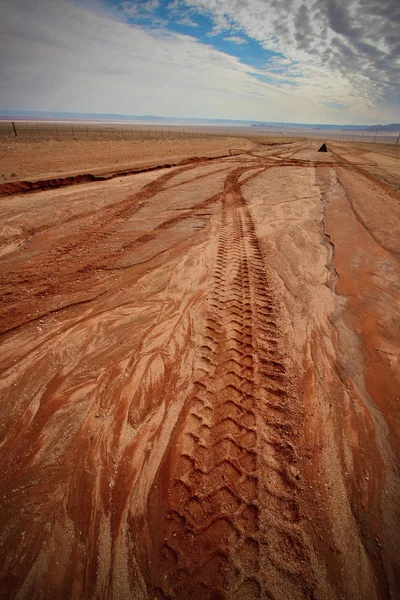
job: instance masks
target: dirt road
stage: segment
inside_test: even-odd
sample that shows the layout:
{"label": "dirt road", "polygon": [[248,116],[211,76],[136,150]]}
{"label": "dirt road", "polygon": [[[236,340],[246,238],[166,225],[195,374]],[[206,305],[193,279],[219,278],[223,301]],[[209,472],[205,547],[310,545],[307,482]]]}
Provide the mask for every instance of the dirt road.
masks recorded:
{"label": "dirt road", "polygon": [[342,144],[328,144],[329,153],[317,153],[318,144],[303,141],[272,147],[251,145],[240,154],[208,160],[200,157],[170,168],[0,198],[1,307],[0,588],[3,598],[212,599],[400,599],[399,415],[400,397],[400,187],[399,159]]}

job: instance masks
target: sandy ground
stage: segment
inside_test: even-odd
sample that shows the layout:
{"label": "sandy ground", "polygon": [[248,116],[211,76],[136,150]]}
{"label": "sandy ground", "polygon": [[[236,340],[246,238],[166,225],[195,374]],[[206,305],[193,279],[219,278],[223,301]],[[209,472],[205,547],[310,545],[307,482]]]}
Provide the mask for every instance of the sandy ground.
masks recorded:
{"label": "sandy ground", "polygon": [[29,140],[9,137],[2,137],[0,147],[0,183],[30,178],[57,177],[73,173],[118,170],[129,168],[133,164],[163,159],[170,160],[174,158],[208,156],[213,153],[223,153],[233,148],[249,149],[254,145],[246,139],[223,137],[213,137],[209,139],[157,140],[96,140],[40,139]]}
{"label": "sandy ground", "polygon": [[[338,143],[329,145],[329,153],[317,153],[318,143],[303,141],[269,148],[249,143],[241,154],[218,158],[215,153],[239,147],[236,139],[224,147],[196,147],[191,156],[214,156],[155,171],[0,198],[1,305],[0,588],[2,598],[37,599],[245,599],[400,599],[399,473],[400,333],[400,176],[396,158]],[[77,164],[34,158],[23,174],[39,177]],[[80,166],[112,168],[102,157]],[[175,156],[190,152],[172,147]]]}

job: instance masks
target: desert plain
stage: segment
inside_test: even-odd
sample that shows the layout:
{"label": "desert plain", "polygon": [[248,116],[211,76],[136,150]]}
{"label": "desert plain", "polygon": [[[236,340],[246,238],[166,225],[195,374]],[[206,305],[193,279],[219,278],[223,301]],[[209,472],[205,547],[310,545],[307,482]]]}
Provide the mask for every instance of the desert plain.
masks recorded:
{"label": "desert plain", "polygon": [[316,140],[220,138],[199,140],[95,142],[2,141],[0,196],[1,353],[0,358],[0,594],[2,598],[45,599],[337,600],[400,599],[400,479],[399,471],[400,413],[400,158],[394,146],[327,141],[328,153],[319,153]]}

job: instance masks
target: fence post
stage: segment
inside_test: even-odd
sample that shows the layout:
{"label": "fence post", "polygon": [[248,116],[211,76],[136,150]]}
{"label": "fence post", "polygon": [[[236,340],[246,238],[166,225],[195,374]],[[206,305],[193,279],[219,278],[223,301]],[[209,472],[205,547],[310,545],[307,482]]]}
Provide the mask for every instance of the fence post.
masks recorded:
{"label": "fence post", "polygon": [[16,129],[15,124],[16,123],[12,122],[13,129],[14,131],[15,137],[17,137],[17,133]]}
{"label": "fence post", "polygon": [[377,132],[376,130],[375,135],[373,141],[374,144],[376,139],[377,133]]}
{"label": "fence post", "polygon": [[396,141],[395,146],[397,146],[400,138],[400,133],[399,133]]}

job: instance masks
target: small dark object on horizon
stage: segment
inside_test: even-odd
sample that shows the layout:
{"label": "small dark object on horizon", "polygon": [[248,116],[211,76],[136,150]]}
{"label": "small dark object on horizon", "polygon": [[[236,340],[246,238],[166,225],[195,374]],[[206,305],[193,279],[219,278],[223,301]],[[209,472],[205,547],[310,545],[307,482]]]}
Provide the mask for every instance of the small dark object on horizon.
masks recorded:
{"label": "small dark object on horizon", "polygon": [[325,143],[319,148],[318,152],[326,152],[328,151]]}

